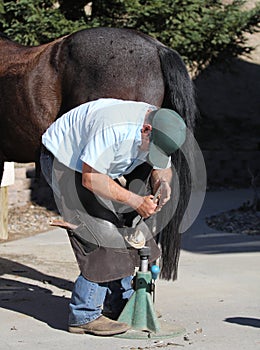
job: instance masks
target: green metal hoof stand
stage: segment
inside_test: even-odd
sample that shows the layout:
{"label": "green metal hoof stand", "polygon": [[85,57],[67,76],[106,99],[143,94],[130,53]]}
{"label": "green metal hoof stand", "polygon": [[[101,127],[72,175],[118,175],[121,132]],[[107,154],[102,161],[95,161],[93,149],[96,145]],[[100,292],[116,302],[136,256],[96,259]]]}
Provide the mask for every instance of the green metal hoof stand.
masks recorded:
{"label": "green metal hoof stand", "polygon": [[118,321],[127,323],[131,328],[128,332],[115,336],[122,338],[144,339],[147,338],[170,338],[181,334],[185,332],[185,328],[178,326],[170,325],[165,322],[160,322],[157,317],[154,307],[152,296],[152,292],[154,296],[154,281],[157,277],[159,273],[159,267],[155,265],[149,271],[148,259],[150,252],[150,248],[146,246],[139,250],[140,260],[140,269],[137,271],[135,281],[135,291],[129,300],[124,309],[119,317]]}

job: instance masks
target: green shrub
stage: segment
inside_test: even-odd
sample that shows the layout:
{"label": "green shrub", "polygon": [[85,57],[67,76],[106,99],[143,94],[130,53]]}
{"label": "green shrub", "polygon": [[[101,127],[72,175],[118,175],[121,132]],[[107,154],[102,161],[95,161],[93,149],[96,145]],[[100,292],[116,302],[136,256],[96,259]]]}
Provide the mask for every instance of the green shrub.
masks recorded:
{"label": "green shrub", "polygon": [[89,2],[85,0],[62,0],[58,1],[50,0],[43,1],[39,0],[24,0],[10,1],[0,0],[0,30],[4,31],[10,38],[27,45],[34,45],[47,42],[61,36],[83,28],[102,26],[117,27],[128,27],[140,30],[158,39],[166,45],[176,49],[190,66],[199,69],[212,62],[249,53],[253,48],[246,46],[246,34],[256,32],[259,28],[260,4],[249,10],[244,9],[245,0],[235,0],[228,5],[219,0],[125,0],[92,0],[92,13],[88,16],[84,11],[84,6]]}

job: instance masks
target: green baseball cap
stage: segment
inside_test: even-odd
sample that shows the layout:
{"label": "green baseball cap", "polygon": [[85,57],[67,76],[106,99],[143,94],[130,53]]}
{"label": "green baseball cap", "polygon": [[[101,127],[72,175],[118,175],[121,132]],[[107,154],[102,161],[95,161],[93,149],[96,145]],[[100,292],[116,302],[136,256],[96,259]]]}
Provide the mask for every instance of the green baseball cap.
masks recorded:
{"label": "green baseball cap", "polygon": [[178,113],[174,111],[169,109],[162,108],[152,112],[150,112],[154,114],[151,125],[152,125],[151,139],[149,149],[149,160],[152,165],[162,169],[167,167],[168,162],[170,157],[176,150],[180,148],[185,141],[186,135],[186,126],[184,121]]}

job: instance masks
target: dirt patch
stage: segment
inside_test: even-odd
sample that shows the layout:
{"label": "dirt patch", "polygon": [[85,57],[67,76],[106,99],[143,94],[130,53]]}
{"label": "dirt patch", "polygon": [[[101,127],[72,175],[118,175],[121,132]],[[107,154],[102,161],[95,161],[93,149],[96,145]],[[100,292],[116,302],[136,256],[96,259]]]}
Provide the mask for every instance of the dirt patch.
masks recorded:
{"label": "dirt patch", "polygon": [[[5,242],[19,239],[34,235],[38,233],[47,231],[51,229],[49,223],[51,219],[61,219],[57,212],[53,209],[48,209],[44,207],[31,202],[30,202],[25,205],[20,207],[10,208],[8,211],[8,239],[3,242]],[[0,240],[1,243],[4,240]]]}

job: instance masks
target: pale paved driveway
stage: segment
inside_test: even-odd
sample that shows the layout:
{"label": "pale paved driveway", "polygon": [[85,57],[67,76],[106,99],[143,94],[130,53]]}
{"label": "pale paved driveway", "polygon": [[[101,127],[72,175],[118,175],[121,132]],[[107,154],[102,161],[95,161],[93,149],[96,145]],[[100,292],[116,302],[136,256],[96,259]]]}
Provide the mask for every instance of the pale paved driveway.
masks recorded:
{"label": "pale paved driveway", "polygon": [[153,340],[132,340],[73,335],[66,332],[67,310],[72,285],[79,272],[65,232],[60,229],[0,245],[0,271],[1,275],[0,296],[0,350],[17,349],[36,350],[103,349],[135,349],[139,347],[147,349],[171,349],[184,348],[194,350],[251,350],[260,349],[260,284],[259,277],[260,255],[259,237],[250,237],[233,234],[215,233],[204,224],[203,217],[239,205],[251,196],[249,191],[240,191],[208,193],[206,201],[200,216],[190,230],[183,237],[183,248],[181,255],[178,282],[157,281],[156,308],[160,310],[165,321],[183,325],[186,329],[185,334],[158,344]]}

